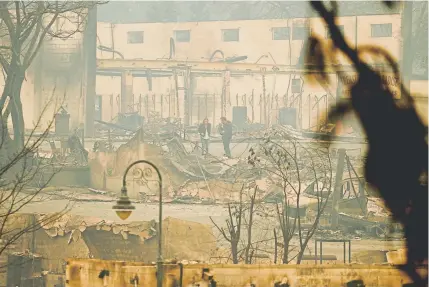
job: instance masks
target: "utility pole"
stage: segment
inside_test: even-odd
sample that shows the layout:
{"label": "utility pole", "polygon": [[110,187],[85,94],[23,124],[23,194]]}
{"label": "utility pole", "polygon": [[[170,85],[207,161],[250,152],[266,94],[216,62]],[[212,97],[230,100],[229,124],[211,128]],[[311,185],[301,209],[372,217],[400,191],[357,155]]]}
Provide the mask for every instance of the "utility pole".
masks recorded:
{"label": "utility pole", "polygon": [[85,126],[84,124],[85,137],[90,137],[90,138],[94,136],[94,119],[95,107],[96,85],[96,68],[97,70],[96,61],[97,25],[97,6],[95,2],[93,4],[94,6],[88,9],[88,14],[87,23],[84,36],[84,54],[86,75],[85,112]]}
{"label": "utility pole", "polygon": [[402,55],[400,63],[401,63],[401,69],[403,77],[402,83],[403,83],[406,89],[410,90],[410,83],[412,72],[413,60],[414,54],[412,44],[413,46],[412,25],[413,1],[403,1],[402,4],[403,5],[402,10],[401,24],[402,46]]}
{"label": "utility pole", "polygon": [[338,216],[339,210],[338,201],[340,200],[341,196],[342,188],[342,184],[344,169],[345,157],[346,153],[345,149],[339,149],[338,152],[338,159],[335,180],[335,184],[333,194],[332,202],[331,221],[331,227],[335,229],[338,225]]}

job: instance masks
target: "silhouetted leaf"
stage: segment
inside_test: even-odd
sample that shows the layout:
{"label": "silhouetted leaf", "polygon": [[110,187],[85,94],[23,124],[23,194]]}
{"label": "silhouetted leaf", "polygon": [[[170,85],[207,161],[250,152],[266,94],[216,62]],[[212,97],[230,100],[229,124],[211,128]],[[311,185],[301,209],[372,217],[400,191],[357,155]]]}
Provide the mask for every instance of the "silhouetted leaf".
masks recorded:
{"label": "silhouetted leaf", "polygon": [[326,66],[325,65],[325,55],[323,49],[323,45],[321,41],[316,37],[313,34],[309,39],[307,43],[306,60],[305,65],[306,69],[315,70],[316,73],[310,73],[306,74],[306,78],[311,83],[321,79],[329,83],[329,79],[325,71]]}

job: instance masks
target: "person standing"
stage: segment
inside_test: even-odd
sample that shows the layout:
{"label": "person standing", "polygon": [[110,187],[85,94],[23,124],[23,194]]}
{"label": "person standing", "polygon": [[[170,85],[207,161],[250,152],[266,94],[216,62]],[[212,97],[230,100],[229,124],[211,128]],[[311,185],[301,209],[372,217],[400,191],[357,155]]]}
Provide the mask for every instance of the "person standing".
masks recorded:
{"label": "person standing", "polygon": [[209,142],[211,134],[211,125],[206,117],[203,121],[203,123],[199,125],[198,131],[200,135],[201,139],[202,147],[202,155],[204,155],[208,154],[208,150]]}
{"label": "person standing", "polygon": [[232,123],[225,118],[227,117],[221,117],[221,123],[220,127],[219,132],[222,136],[222,140],[224,148],[225,155],[227,158],[231,158],[230,144],[232,137]]}

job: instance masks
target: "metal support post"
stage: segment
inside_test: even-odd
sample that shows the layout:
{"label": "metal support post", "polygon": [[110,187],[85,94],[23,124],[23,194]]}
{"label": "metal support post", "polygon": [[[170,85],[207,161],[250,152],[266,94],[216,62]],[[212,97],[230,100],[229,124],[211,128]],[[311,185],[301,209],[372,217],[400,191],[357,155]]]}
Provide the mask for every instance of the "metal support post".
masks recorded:
{"label": "metal support post", "polygon": [[[123,217],[120,216],[123,220],[127,218],[136,207],[132,206],[127,193],[126,181],[126,177],[131,168],[137,164],[143,163],[148,165],[155,170],[159,180],[158,182],[159,190],[159,218],[158,231],[157,235],[158,239],[157,262],[156,261],[157,271],[157,287],[162,287],[163,283],[163,267],[162,244],[162,219],[163,215],[162,210],[163,205],[162,194],[162,176],[158,168],[154,164],[149,161],[145,160],[137,160],[128,166],[125,171],[122,180],[121,198],[117,202],[117,204],[112,208],[117,211],[118,216],[122,211]],[[142,179],[145,175],[144,170],[140,170]]]}
{"label": "metal support post", "polygon": [[130,71],[123,71],[121,77],[121,105],[120,109],[121,113],[125,113],[132,112],[133,111],[132,106],[133,108],[133,77]]}

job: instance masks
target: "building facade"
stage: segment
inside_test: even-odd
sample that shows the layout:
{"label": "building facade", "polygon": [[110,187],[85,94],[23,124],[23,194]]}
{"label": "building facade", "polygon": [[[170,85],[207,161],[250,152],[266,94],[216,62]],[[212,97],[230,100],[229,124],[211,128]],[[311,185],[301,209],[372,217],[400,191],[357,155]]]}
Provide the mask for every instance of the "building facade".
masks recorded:
{"label": "building facade", "polygon": [[[111,59],[115,58],[157,60],[194,61],[204,62],[228,60],[232,58],[237,58],[246,63],[296,66],[303,55],[305,45],[310,33],[322,38],[329,45],[330,35],[321,18],[310,18],[191,22],[114,24],[99,22],[97,29],[100,48],[97,53],[98,59]],[[270,123],[278,122],[278,110],[284,106],[297,108],[297,128],[308,129],[317,126],[318,120],[335,101],[338,78],[332,74],[330,85],[323,87],[317,84],[310,85],[298,71],[288,75],[272,74],[230,75],[229,99],[226,99],[226,116],[231,119],[233,106],[247,106],[247,119],[253,122],[262,122],[266,120],[260,107],[264,97],[269,99],[269,110],[264,113],[271,114]],[[338,24],[351,46],[374,45],[386,49],[396,61],[401,57],[401,14],[388,15],[371,15],[339,17]],[[177,93],[173,75],[160,77],[152,79],[150,85],[146,78],[133,77],[134,110],[147,117],[155,110],[161,116],[183,117],[183,114],[172,114],[166,104]],[[219,75],[206,75],[197,78],[193,84],[192,90],[191,125],[207,117],[216,121],[222,113],[220,96],[224,91],[224,78]],[[110,120],[120,111],[119,98],[121,91],[121,78],[116,74],[104,74],[97,76],[97,92],[103,104],[102,120]],[[178,92],[180,99],[179,104],[183,112],[184,93]],[[348,65],[348,61],[339,54],[338,60],[341,64]],[[179,89],[184,83],[179,83]]]}
{"label": "building facade", "polygon": [[[267,10],[266,5],[243,2],[243,7],[234,7],[230,2],[159,2],[113,2],[99,7],[97,31],[97,59],[131,59],[208,62],[212,61],[235,60],[241,63],[296,66],[304,54],[305,42],[310,32],[323,39],[328,46],[330,37],[324,22],[315,15],[306,13],[302,8],[291,9],[288,15],[272,14],[272,8],[261,17],[260,12]],[[305,129],[318,127],[318,120],[336,100],[337,94],[347,94],[346,90],[338,88],[338,77],[331,75],[329,85],[310,84],[297,69],[296,73],[265,75],[261,73],[236,74],[208,73],[197,75],[191,85],[192,99],[189,110],[189,124],[195,124],[206,117],[215,122],[223,113],[231,119],[234,106],[246,106],[248,121],[275,123],[278,119],[278,110],[285,106],[297,109],[297,127]],[[72,126],[76,127],[84,122],[85,108],[85,76],[81,33],[73,39],[59,40],[46,45],[30,70],[23,88],[23,97],[26,127],[31,127],[47,101],[55,94],[55,98],[67,98],[65,105],[71,116]],[[121,96],[123,92],[122,69],[114,72],[98,70],[97,75],[97,96],[95,100],[95,117],[104,121],[114,120],[119,112],[138,112],[147,118],[153,116],[184,118],[185,105],[184,80],[180,74],[177,81],[173,73],[153,73],[150,77],[142,71],[135,71],[129,76],[131,84],[127,89],[133,96],[125,108]],[[401,59],[403,43],[401,32],[401,9],[386,11],[372,2],[344,2],[345,11],[338,19],[338,25],[352,46],[374,45],[388,51],[396,61]],[[411,82],[411,90],[416,96],[417,108],[427,122],[427,60],[426,56],[426,76]],[[339,62],[344,65],[348,64],[347,60],[339,54]],[[398,90],[397,80],[393,79],[391,89]],[[299,2],[284,2],[288,5],[300,6]],[[371,62],[376,63],[380,60],[364,56]],[[263,111],[261,107],[265,100],[268,110]],[[227,93],[227,97],[222,104],[221,97]],[[230,7],[230,13],[221,12]],[[227,92],[225,83],[229,83]]]}

